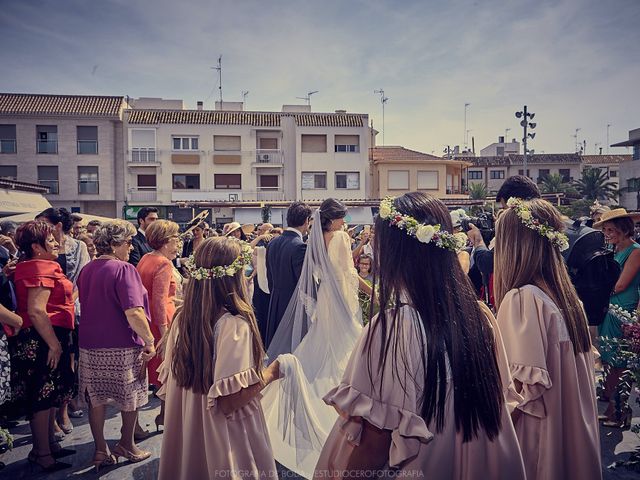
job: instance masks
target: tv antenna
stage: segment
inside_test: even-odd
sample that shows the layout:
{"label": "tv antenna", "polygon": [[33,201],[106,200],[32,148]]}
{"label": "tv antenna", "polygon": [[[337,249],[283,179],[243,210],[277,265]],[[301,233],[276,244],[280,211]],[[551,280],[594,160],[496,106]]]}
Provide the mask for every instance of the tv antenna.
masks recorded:
{"label": "tv antenna", "polygon": [[305,97],[296,97],[297,99],[301,99],[306,101],[307,105],[310,106],[310,104],[311,96],[314,94],[319,93],[319,91],[309,91]]}
{"label": "tv antenna", "polygon": [[578,140],[578,133],[583,129],[579,128],[576,128],[575,130],[575,134],[571,136],[574,137],[575,141],[575,152],[579,154],[580,148]]}
{"label": "tv antenna", "polygon": [[374,94],[379,94],[382,107],[382,123],[383,147],[385,144],[385,104],[388,102],[389,98],[385,96],[385,94],[384,89],[380,88],[382,89],[374,90]]}
{"label": "tv antenna", "polygon": [[243,90],[241,93],[243,105],[243,107],[246,111],[246,99],[249,93],[249,91],[247,90]]}
{"label": "tv antenna", "polygon": [[218,59],[217,66],[211,68],[218,71],[218,84],[220,103],[220,108],[222,108],[223,97],[222,90],[222,55],[220,55]]}

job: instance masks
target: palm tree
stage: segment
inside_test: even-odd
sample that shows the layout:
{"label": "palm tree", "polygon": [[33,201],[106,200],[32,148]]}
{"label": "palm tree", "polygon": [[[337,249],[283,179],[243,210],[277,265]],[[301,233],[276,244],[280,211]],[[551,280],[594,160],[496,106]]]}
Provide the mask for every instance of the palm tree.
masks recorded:
{"label": "palm tree", "polygon": [[574,182],[574,185],[583,198],[590,200],[607,200],[615,198],[617,194],[617,191],[615,183],[608,180],[608,175],[599,168],[587,168],[582,171],[581,177],[578,181]]}
{"label": "palm tree", "polygon": [[471,199],[479,200],[483,200],[487,198],[488,194],[487,188],[484,183],[470,183],[469,188],[469,194]]}
{"label": "palm tree", "polygon": [[542,180],[541,185],[541,189],[543,193],[553,194],[554,193],[563,193],[568,185],[564,181],[564,177],[557,173],[553,173],[545,176]]}

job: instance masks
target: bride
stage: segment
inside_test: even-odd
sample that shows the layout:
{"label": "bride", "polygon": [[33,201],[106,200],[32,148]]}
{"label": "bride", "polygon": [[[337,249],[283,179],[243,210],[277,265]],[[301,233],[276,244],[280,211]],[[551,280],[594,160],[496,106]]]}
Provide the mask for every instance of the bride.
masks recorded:
{"label": "bride", "polygon": [[358,287],[370,294],[370,287],[361,280],[353,265],[350,238],[344,230],[344,218],[348,210],[343,204],[332,198],[325,200],[313,216],[313,222],[301,275],[294,294],[281,321],[267,352],[270,361],[279,356],[282,378],[264,389],[262,403],[276,461],[292,470],[310,479],[323,445],[337,418],[336,410],[322,402],[322,397],[339,383],[353,348],[362,330],[362,322],[358,299]]}

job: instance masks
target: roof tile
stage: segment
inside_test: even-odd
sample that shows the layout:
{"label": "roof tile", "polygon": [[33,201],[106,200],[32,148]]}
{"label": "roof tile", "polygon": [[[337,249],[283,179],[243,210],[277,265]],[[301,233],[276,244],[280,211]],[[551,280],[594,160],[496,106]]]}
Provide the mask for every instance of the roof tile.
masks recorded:
{"label": "roof tile", "polygon": [[124,106],[124,96],[100,96],[66,95],[22,94],[0,93],[0,114],[5,115],[63,115],[104,116],[119,117],[120,113]]}

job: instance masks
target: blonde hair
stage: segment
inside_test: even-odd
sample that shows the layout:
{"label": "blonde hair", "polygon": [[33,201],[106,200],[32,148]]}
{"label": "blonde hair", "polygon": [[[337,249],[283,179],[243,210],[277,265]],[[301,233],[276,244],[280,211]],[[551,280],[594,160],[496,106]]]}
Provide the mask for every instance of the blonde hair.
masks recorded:
{"label": "blonde hair", "polygon": [[156,220],[145,229],[145,235],[148,243],[155,251],[163,247],[170,239],[173,235],[178,235],[179,231],[179,226],[177,223],[167,220]]}
{"label": "blonde hair", "polygon": [[121,245],[136,234],[136,230],[130,222],[120,219],[116,219],[104,223],[93,233],[93,241],[98,255],[108,255],[113,253],[113,245],[117,246]]}
{"label": "blonde hair", "polygon": [[[539,287],[550,297],[561,312],[576,354],[590,350],[591,345],[585,313],[570,278],[560,252],[547,238],[523,225],[515,211],[507,208],[498,218],[496,225],[495,259],[494,280],[496,305],[498,309],[507,292],[513,289],[518,289],[529,284]],[[565,230],[560,214],[549,202],[539,199],[533,199],[525,202],[533,217],[559,231]]]}
{"label": "blonde hair", "polygon": [[[214,377],[213,363],[209,360],[215,358],[215,324],[225,312],[242,317],[249,325],[252,335],[252,352],[256,371],[261,378],[262,365],[265,354],[256,320],[247,291],[244,271],[240,270],[235,275],[212,279],[190,280],[186,285],[183,304],[176,313],[171,328],[178,328],[178,332],[171,367],[178,386],[191,390],[195,393],[206,394],[213,383]],[[215,237],[204,240],[194,253],[196,266],[207,268],[231,264],[241,252],[241,247],[237,239],[228,237]]]}

